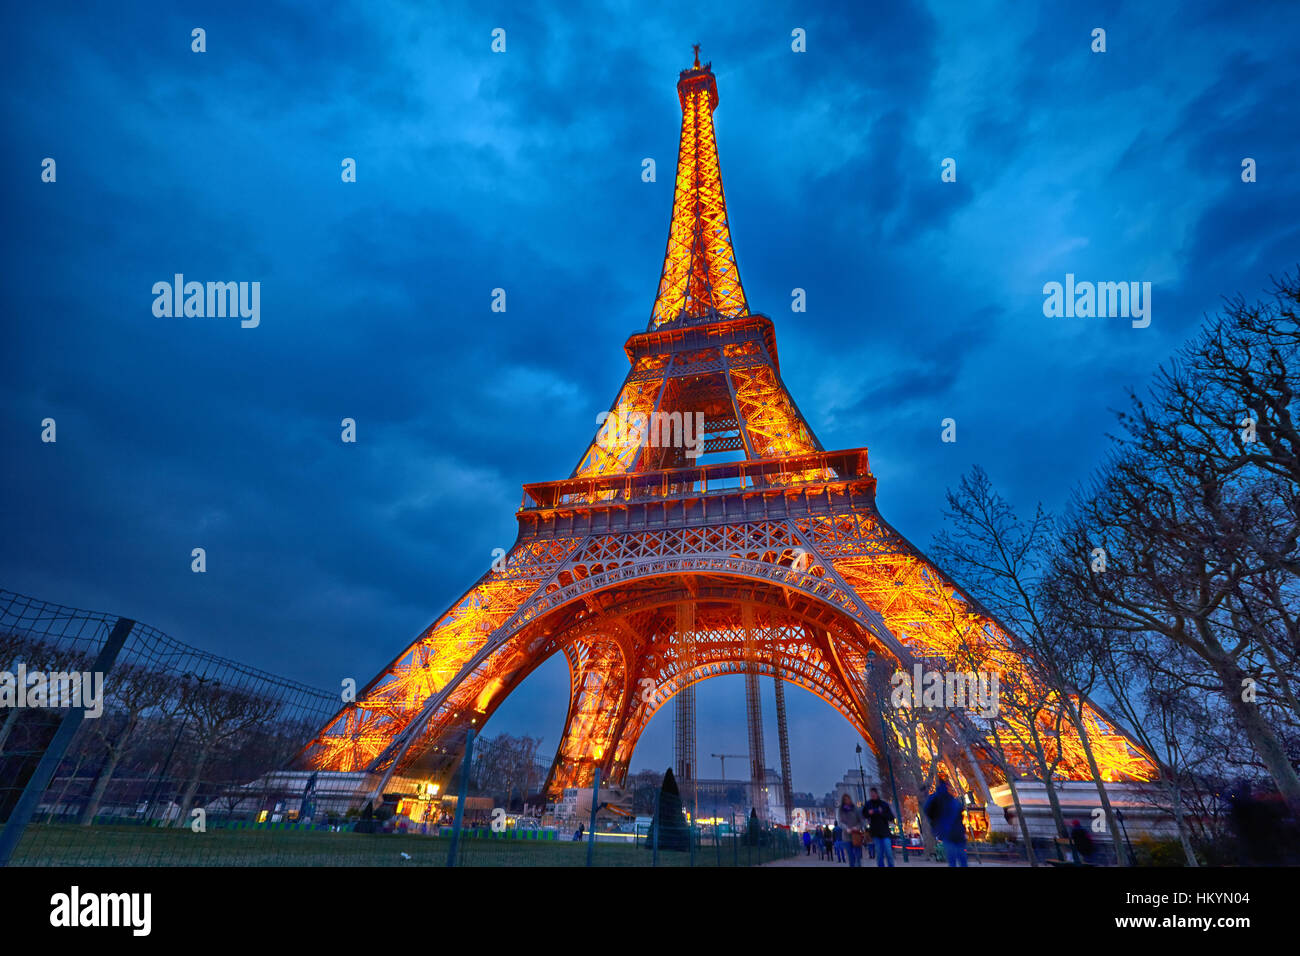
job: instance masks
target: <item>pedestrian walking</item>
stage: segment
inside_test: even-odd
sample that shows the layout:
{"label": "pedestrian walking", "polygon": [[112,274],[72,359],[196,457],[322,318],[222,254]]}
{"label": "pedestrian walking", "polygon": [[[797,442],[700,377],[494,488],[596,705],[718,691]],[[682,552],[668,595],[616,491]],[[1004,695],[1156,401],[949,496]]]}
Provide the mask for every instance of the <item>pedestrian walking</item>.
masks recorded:
{"label": "pedestrian walking", "polygon": [[840,861],[844,860],[843,852],[846,848],[850,867],[861,867],[862,848],[866,826],[863,814],[846,791],[842,796],[840,805],[837,809],[837,829],[842,833],[842,847]]}
{"label": "pedestrian walking", "polygon": [[894,867],[894,862],[890,824],[895,818],[888,804],[880,799],[878,788],[873,787],[870,791],[871,798],[864,806],[863,810],[871,842],[872,852],[878,867]]}
{"label": "pedestrian walking", "polygon": [[942,841],[949,867],[967,867],[966,844],[967,840],[962,818],[963,811],[960,801],[950,793],[946,779],[939,777],[934,790],[926,802],[923,811],[931,822],[936,836]]}
{"label": "pedestrian walking", "polygon": [[1076,819],[1071,823],[1070,838],[1074,849],[1080,863],[1092,865],[1095,848],[1093,841],[1088,831],[1082,825],[1080,820]]}

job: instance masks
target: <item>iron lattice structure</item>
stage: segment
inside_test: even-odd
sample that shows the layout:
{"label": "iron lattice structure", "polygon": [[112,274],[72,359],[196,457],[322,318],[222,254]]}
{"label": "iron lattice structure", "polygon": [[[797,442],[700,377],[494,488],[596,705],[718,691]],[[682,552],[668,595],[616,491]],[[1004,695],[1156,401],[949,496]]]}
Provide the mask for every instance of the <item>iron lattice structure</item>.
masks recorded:
{"label": "iron lattice structure", "polygon": [[[675,699],[674,730],[674,773],[683,799],[693,815],[697,814],[697,756],[695,686],[691,685],[679,691]],[[676,638],[683,651],[683,659],[689,661],[692,655],[694,624],[694,605],[689,602],[680,602],[677,607],[677,623]]]}
{"label": "iron lattice structure", "polygon": [[[718,100],[715,76],[698,58],[677,82],[683,117],[672,221],[659,288],[648,327],[625,342],[631,368],[602,426],[568,479],[524,485],[517,540],[501,566],[490,570],[336,715],[299,755],[303,767],[451,779],[469,726],[479,726],[542,661],[559,652],[569,662],[570,696],[566,721],[547,784],[548,795],[591,784],[598,766],[605,781],[622,784],[642,730],[665,703],[702,680],[730,674],[786,680],[820,697],[841,713],[880,755],[883,730],[866,676],[870,651],[895,668],[956,661],[1009,675],[1016,695],[1038,692],[1022,646],[997,621],[879,515],[866,448],[825,451],[782,382],[772,320],[749,310],[736,268],[711,119]],[[1094,706],[1081,701],[1093,749],[1104,777],[1114,780],[1152,779],[1155,765]],[[1058,738],[1060,774],[1071,779],[1091,779],[1080,740],[1068,728]],[[694,460],[673,434],[693,414],[703,417],[702,460]],[[1004,777],[976,748],[954,748],[974,755],[990,781]],[[765,782],[760,758],[750,770],[758,793]],[[1018,710],[1003,706],[1001,719],[1016,728]],[[684,761],[694,745],[680,741],[675,757]],[[727,453],[738,460],[708,462]]]}

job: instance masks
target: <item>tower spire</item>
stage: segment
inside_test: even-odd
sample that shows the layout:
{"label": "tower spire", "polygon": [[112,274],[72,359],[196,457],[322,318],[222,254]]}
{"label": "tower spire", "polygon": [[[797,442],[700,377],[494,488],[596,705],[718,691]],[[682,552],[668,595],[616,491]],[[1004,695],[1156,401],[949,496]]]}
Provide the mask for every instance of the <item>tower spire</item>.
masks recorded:
{"label": "tower spire", "polygon": [[694,66],[681,72],[677,86],[683,116],[682,120],[673,209],[661,278],[649,326],[651,330],[668,322],[740,317],[749,313],[732,246],[712,117],[718,102],[717,84],[710,64],[699,64],[699,44],[694,44]]}

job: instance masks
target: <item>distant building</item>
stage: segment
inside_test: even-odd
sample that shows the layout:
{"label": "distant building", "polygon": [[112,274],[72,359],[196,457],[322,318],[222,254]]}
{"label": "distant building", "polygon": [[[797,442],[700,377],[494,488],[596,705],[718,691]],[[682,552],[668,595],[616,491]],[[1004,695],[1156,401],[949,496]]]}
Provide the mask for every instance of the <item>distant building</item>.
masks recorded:
{"label": "distant building", "polygon": [[[614,820],[629,820],[633,818],[633,792],[620,787],[608,786],[601,786],[598,799],[600,806],[597,812],[597,821]],[[592,788],[569,788],[564,790],[560,801],[555,804],[555,815],[562,820],[580,822],[586,825],[591,816]]]}
{"label": "distant building", "polygon": [[[1131,838],[1147,835],[1162,839],[1176,838],[1179,830],[1167,805],[1167,794],[1162,786],[1139,782],[1107,782],[1105,786],[1111,806],[1123,814],[1124,828]],[[1075,818],[1090,828],[1100,805],[1100,798],[1095,784],[1089,781],[1056,781],[1053,788],[1067,827]],[[1053,838],[1057,834],[1055,820],[1045,788],[1040,782],[1027,780],[1017,783],[1017,792],[1031,837]],[[1002,784],[991,788],[994,805],[985,809],[987,820],[985,826],[995,832],[1019,838],[1021,832],[1009,786]],[[1109,828],[1093,829],[1091,835],[1093,840],[1107,842],[1111,839]]]}
{"label": "distant building", "polygon": [[[747,818],[751,808],[761,807],[759,796],[765,797],[768,821],[783,824],[787,822],[781,775],[771,767],[765,770],[764,794],[758,795],[754,794],[752,783],[746,779],[699,779],[694,782],[698,799],[698,814],[701,819],[723,818],[727,820]],[[683,798],[688,813],[694,812],[694,802],[688,787],[684,787]]]}
{"label": "distant building", "polygon": [[852,767],[845,774],[842,780],[836,783],[831,794],[834,805],[839,806],[843,793],[848,793],[856,804],[860,804],[869,798],[869,789],[874,786],[884,792],[878,765],[873,754],[867,749],[862,754],[862,768]]}

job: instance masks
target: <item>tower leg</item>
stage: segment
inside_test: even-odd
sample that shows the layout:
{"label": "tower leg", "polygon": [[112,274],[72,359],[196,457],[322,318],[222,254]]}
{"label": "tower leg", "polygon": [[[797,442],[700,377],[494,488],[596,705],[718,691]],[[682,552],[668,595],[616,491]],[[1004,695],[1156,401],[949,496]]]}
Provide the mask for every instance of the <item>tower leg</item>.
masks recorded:
{"label": "tower leg", "polygon": [[[693,684],[678,692],[675,698],[674,729],[674,770],[684,805],[692,809],[692,820],[698,816],[698,801],[696,792],[697,764],[697,748],[695,694],[696,688]],[[676,638],[681,649],[682,666],[689,669],[693,664],[694,603],[681,601],[676,608]]]}
{"label": "tower leg", "polygon": [[783,805],[786,824],[790,823],[793,810],[793,799],[787,723],[785,701],[784,680],[779,676],[775,676],[774,679],[782,780],[782,789]]}
{"label": "tower leg", "polygon": [[597,639],[591,642],[573,646],[565,653],[569,658],[571,683],[569,713],[545,790],[549,800],[557,801],[567,788],[587,788],[592,787],[597,766],[607,771],[604,778],[619,782],[607,770],[614,764],[621,722],[630,692],[622,653],[617,644],[608,640]]}
{"label": "tower leg", "polygon": [[674,748],[674,772],[677,779],[684,806],[693,807],[693,793],[695,789],[695,753],[696,749],[695,736],[696,723],[695,716],[695,687],[693,685],[678,692],[675,698],[674,729],[675,733]]}
{"label": "tower leg", "polygon": [[757,638],[752,605],[747,604],[742,606],[742,626],[744,630],[746,669],[746,694],[751,776],[752,804],[760,820],[767,821],[769,814],[765,791],[766,782],[765,751],[762,723],[760,685],[757,664]]}

